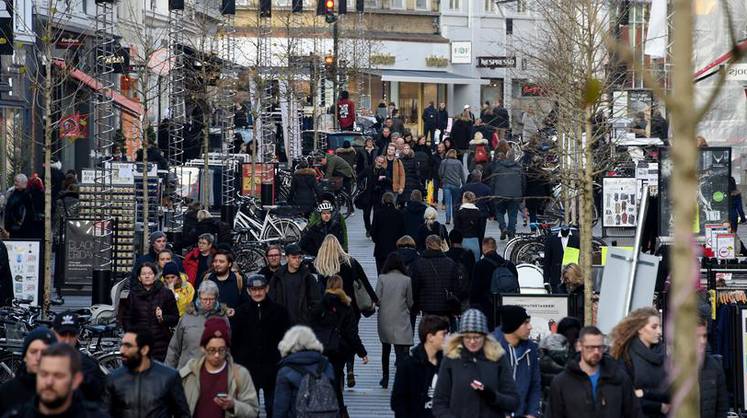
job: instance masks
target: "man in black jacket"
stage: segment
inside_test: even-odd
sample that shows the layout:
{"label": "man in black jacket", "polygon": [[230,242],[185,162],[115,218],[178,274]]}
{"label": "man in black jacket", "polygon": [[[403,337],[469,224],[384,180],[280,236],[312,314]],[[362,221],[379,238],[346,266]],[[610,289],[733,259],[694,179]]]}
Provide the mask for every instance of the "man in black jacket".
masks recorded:
{"label": "man in black jacket", "polygon": [[640,415],[638,400],[636,399],[633,386],[625,371],[611,358],[604,355],[604,336],[600,330],[593,326],[587,326],[580,331],[577,347],[580,351],[580,359],[574,359],[567,364],[566,370],[560,373],[552,382],[548,418],[618,418],[634,418]]}
{"label": "man in black jacket", "polygon": [[12,409],[4,416],[8,418],[16,418],[49,417],[102,418],[109,417],[95,404],[84,402],[76,392],[83,379],[79,352],[74,348],[66,344],[53,344],[43,351],[39,366],[39,371],[36,383],[36,395],[34,399],[17,409]]}
{"label": "man in black jacket", "polygon": [[441,250],[443,240],[437,235],[429,235],[426,239],[426,249],[422,256],[411,265],[410,270],[413,292],[414,306],[413,311],[421,311],[424,315],[429,314],[443,316],[451,318],[460,308],[459,302],[456,298],[460,291],[462,278],[459,266]]}
{"label": "man in black jacket", "polygon": [[[436,129],[440,130],[440,142],[442,142],[447,128],[448,124],[449,115],[445,103],[440,103],[438,109],[436,116]],[[434,140],[431,145],[435,152],[436,147],[436,143]]]}
{"label": "man in black jacket", "polygon": [[[78,388],[84,400],[93,403],[101,403],[106,379],[98,363],[88,354],[81,353],[80,359],[81,369],[83,379]],[[80,332],[79,326],[80,322],[78,315],[73,311],[66,311],[55,316],[53,327],[57,340],[77,349],[79,347],[78,336]]]}
{"label": "man in black jacket", "polygon": [[23,342],[22,353],[23,362],[13,379],[0,386],[0,414],[18,407],[31,400],[36,393],[36,382],[39,365],[43,351],[50,345],[56,342],[56,338],[53,332],[45,327],[37,327],[26,335]]}
{"label": "man in black jacket", "polygon": [[249,277],[247,284],[250,301],[241,305],[231,319],[232,339],[233,343],[231,349],[234,360],[249,370],[256,390],[263,389],[265,406],[268,417],[272,417],[272,408],[280,354],[277,348],[285,333],[290,326],[287,311],[284,307],[267,298],[269,282],[262,274],[255,274]]}
{"label": "man in black jacket", "polygon": [[448,257],[458,264],[462,270],[462,274],[463,280],[461,293],[466,296],[469,296],[471,290],[472,276],[475,265],[475,261],[473,253],[462,246],[463,240],[463,235],[458,229],[453,229],[449,234],[450,248],[446,253]]}
{"label": "man in black jacket", "polygon": [[281,257],[282,259],[282,248],[278,245],[270,245],[265,252],[265,266],[257,272],[264,276],[269,284],[274,275],[282,266]]}
{"label": "man in black jacket", "polygon": [[437,117],[437,111],[433,101],[430,101],[428,106],[424,109],[422,117],[424,125],[424,135],[427,141],[433,141],[436,127]]}
{"label": "man in black jacket", "polygon": [[496,268],[500,266],[505,266],[514,276],[518,278],[518,273],[514,264],[497,254],[496,250],[497,246],[495,239],[491,237],[485,237],[482,242],[482,248],[483,258],[475,264],[472,276],[472,282],[470,294],[470,304],[484,313],[488,319],[488,325],[489,329],[493,329],[498,323],[496,316],[495,308],[491,293],[491,282],[493,273]]}
{"label": "man in black jacket", "polygon": [[432,418],[432,400],[435,389],[436,376],[441,362],[444,340],[450,324],[442,317],[430,315],[426,315],[421,319],[418,329],[418,333],[421,343],[413,348],[407,357],[403,359],[397,368],[391,399],[391,408],[395,414],[395,418]]}
{"label": "man in black jacket", "polygon": [[696,333],[698,337],[699,352],[703,354],[704,356],[699,378],[700,390],[700,418],[725,418],[729,409],[729,396],[727,388],[725,375],[720,362],[713,356],[707,353],[708,346],[706,320],[701,319],[698,325]]}
{"label": "man in black jacket", "polygon": [[496,101],[496,106],[493,110],[493,117],[491,125],[495,127],[501,140],[508,140],[507,136],[507,132],[510,128],[510,120],[508,112],[506,108],[504,107],[501,98]]}
{"label": "man in black jacket", "polygon": [[171,416],[178,418],[187,418],[191,416],[179,374],[176,370],[151,359],[150,352],[153,342],[153,336],[146,330],[129,330],[123,336],[120,349],[124,365],[115,370],[109,375],[105,390],[104,403],[105,408],[112,418],[138,418],[146,416],[160,417]]}
{"label": "man in black jacket", "polygon": [[269,296],[271,300],[287,309],[290,325],[308,325],[311,318],[311,312],[321,302],[320,288],[315,277],[302,265],[303,257],[301,248],[295,244],[291,244],[286,247],[287,264],[281,267],[275,274],[270,282]]}

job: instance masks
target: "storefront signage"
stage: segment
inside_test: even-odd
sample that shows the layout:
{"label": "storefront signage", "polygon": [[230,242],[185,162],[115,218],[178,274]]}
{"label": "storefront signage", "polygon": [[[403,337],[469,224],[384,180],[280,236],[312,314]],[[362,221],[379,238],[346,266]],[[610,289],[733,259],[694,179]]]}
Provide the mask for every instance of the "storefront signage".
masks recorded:
{"label": "storefront signage", "polygon": [[471,64],[472,60],[471,53],[471,41],[455,41],[451,43],[451,64]]}
{"label": "storefront signage", "polygon": [[516,57],[494,56],[477,56],[477,68],[516,68]]}
{"label": "storefront signage", "polygon": [[129,50],[126,48],[117,47],[112,55],[106,55],[98,57],[103,61],[103,63],[111,66],[114,73],[121,74],[125,74],[130,72],[130,59]]}
{"label": "storefront signage", "polygon": [[747,64],[733,64],[727,71],[726,78],[727,80],[740,81],[747,81]]}
{"label": "storefront signage", "polygon": [[62,36],[56,43],[56,48],[61,49],[71,49],[78,48],[83,46],[83,41],[75,36]]}
{"label": "storefront signage", "polygon": [[73,141],[77,139],[87,137],[88,127],[88,115],[77,112],[66,116],[60,120],[59,129],[59,137]]}
{"label": "storefront signage", "polygon": [[521,92],[523,97],[536,97],[545,95],[544,94],[543,90],[539,85],[535,84],[523,84]]}
{"label": "storefront signage", "polygon": [[41,297],[42,261],[41,244],[41,240],[6,240],[4,243],[7,249],[10,273],[12,278],[14,297],[20,299],[30,299],[32,306],[39,306],[39,302]]}

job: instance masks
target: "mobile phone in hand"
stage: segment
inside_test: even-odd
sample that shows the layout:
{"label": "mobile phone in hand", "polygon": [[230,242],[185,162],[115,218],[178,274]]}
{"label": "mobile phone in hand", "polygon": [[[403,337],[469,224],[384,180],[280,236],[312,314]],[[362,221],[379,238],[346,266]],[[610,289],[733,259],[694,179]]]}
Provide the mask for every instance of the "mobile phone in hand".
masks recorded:
{"label": "mobile phone in hand", "polygon": [[225,393],[219,393],[215,395],[217,396],[216,397],[220,399],[227,399],[228,397],[229,396]]}

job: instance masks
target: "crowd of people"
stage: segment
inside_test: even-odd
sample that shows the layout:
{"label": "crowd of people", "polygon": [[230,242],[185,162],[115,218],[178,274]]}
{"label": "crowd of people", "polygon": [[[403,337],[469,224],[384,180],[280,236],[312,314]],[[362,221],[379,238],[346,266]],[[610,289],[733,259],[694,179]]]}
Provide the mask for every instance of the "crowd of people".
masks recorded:
{"label": "crowd of people", "polygon": [[[548,264],[546,269],[553,292],[573,294],[576,309],[540,342],[532,338],[532,319],[523,306],[498,304],[499,294],[519,292],[517,267],[497,253],[499,241],[515,236],[518,216],[534,222],[550,189],[548,181],[534,174],[541,159],[530,145],[519,163],[507,143],[508,115],[504,107],[485,105],[477,119],[468,107],[454,120],[449,137],[436,142],[437,133],[445,132],[444,105],[430,104],[423,114],[426,135],[414,138],[405,128],[395,109],[382,102],[376,112],[382,132],[356,149],[349,143],[309,164],[301,161],[293,176],[288,202],[302,208],[309,221],[298,243],[266,247],[264,267],[256,272],[240,271],[223,226],[200,207],[189,208],[194,218],[185,239],[191,248],[181,257],[172,252],[184,243],[169,243],[165,232],[150,233],[148,251],[137,259],[117,309],[117,321],[124,332],[120,346],[123,365],[105,377],[93,359],[77,350],[81,321],[73,310],[57,315],[51,330],[40,326],[25,337],[22,351],[23,363],[15,378],[0,387],[0,414],[6,417],[257,417],[261,392],[267,417],[348,417],[344,387],[356,387],[355,356],[365,366],[370,360],[359,330],[360,321],[375,314],[382,355],[380,387],[391,390],[391,408],[397,418],[456,417],[664,417],[672,404],[659,312],[651,307],[633,311],[606,336],[595,326],[583,326],[583,287],[579,265]],[[371,240],[377,278],[373,287],[361,261],[350,255],[347,224],[332,196],[322,190],[319,178],[339,178],[342,188],[361,187],[355,204],[362,210],[366,238]],[[725,378],[718,361],[706,353],[705,316],[699,329],[701,358],[701,417],[725,418],[728,407]],[[11,215],[35,208],[32,180],[19,176],[6,206],[6,229],[17,235],[33,217]],[[59,196],[64,211],[77,189],[72,183]],[[487,222],[495,217],[501,234],[496,238],[486,233]],[[346,124],[356,108],[343,94]],[[567,246],[569,236],[554,237]],[[395,375],[390,375],[393,350]]]}

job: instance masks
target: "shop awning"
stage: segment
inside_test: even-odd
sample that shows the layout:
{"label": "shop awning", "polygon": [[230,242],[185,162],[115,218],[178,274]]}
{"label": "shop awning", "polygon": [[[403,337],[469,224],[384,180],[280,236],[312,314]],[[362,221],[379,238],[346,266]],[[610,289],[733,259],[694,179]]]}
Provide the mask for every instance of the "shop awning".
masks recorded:
{"label": "shop awning", "polygon": [[[61,59],[55,58],[53,61],[55,65],[64,70],[69,71],[69,75],[73,78],[81,82],[93,90],[98,92],[103,89],[102,83],[97,80],[92,76],[76,68],[70,67]],[[113,102],[122,109],[138,117],[143,114],[143,109],[140,103],[121,94],[112,90],[105,92],[105,94],[112,98]]]}
{"label": "shop awning", "polygon": [[404,70],[388,69],[382,69],[380,70],[373,70],[367,71],[371,74],[381,76],[382,81],[410,82],[421,83],[452,84],[474,84],[487,85],[491,80],[468,77],[445,71]]}

